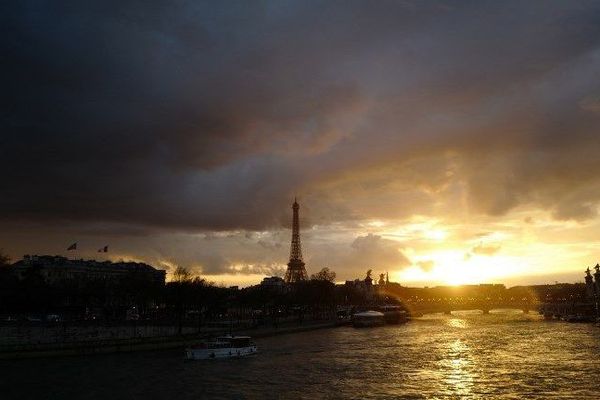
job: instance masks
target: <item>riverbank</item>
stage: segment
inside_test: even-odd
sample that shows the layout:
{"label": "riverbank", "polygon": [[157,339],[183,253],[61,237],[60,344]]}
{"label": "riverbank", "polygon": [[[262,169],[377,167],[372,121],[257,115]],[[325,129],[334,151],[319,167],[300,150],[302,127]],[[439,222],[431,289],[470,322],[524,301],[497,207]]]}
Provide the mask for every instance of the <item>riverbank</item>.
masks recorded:
{"label": "riverbank", "polygon": [[[118,339],[89,340],[76,342],[60,343],[23,344],[19,345],[3,346],[0,350],[0,359],[15,359],[49,357],[82,356],[97,354],[118,353],[178,348],[183,348],[200,340],[215,334],[214,329],[191,334],[155,337],[149,337]],[[319,321],[293,325],[287,325],[276,327],[239,329],[232,331],[235,333],[246,334],[256,338],[262,338],[272,336],[297,333],[321,329],[332,328],[340,325],[333,321]]]}

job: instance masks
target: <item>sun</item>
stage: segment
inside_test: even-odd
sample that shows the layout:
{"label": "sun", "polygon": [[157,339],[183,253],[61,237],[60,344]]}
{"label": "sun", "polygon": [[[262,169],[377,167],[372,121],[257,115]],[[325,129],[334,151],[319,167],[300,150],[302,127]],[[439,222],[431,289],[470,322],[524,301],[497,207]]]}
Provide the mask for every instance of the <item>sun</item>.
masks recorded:
{"label": "sun", "polygon": [[430,240],[439,241],[444,240],[448,235],[446,231],[439,229],[428,229],[430,230],[425,230],[423,233],[423,237]]}
{"label": "sun", "polygon": [[[444,250],[429,254],[425,256],[416,258],[414,266],[400,272],[398,277],[405,282],[417,282],[427,285],[456,285],[490,283],[497,282],[520,271],[518,265],[513,258],[502,256],[489,256],[467,255],[461,250]],[[419,261],[433,261],[431,269],[423,270],[419,265]]]}

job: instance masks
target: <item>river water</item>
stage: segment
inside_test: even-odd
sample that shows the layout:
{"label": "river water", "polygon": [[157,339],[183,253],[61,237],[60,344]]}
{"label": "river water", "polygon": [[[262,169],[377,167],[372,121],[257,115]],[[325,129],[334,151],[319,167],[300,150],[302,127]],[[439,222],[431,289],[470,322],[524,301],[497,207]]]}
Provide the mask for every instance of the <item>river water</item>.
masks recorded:
{"label": "river water", "polygon": [[52,359],[0,361],[0,399],[209,399],[213,398],[254,399],[276,398],[293,399],[349,398],[362,399],[454,399],[458,398],[515,399],[600,399],[600,329],[594,325],[544,321],[536,314],[525,315],[518,311],[504,310],[485,315],[475,312],[425,316],[404,325],[365,329],[344,327],[271,337],[257,340],[260,354],[248,359],[183,362],[182,351],[174,350]]}

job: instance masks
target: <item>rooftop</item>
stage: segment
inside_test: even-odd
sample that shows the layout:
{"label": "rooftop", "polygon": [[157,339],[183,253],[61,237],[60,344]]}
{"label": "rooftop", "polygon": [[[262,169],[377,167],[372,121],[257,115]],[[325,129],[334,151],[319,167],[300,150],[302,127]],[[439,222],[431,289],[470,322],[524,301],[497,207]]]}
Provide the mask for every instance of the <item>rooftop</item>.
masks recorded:
{"label": "rooftop", "polygon": [[22,260],[17,261],[13,265],[13,267],[19,268],[25,268],[33,266],[41,266],[53,268],[65,267],[78,268],[105,268],[131,270],[129,271],[137,270],[156,271],[157,269],[145,263],[120,261],[119,262],[77,259],[69,259],[63,256],[53,255],[25,255]]}

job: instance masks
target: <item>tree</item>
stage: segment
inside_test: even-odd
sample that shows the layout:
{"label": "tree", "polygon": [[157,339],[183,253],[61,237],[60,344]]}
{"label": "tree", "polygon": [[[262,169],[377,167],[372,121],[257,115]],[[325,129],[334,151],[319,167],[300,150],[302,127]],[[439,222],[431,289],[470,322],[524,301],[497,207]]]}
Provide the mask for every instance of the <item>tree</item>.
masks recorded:
{"label": "tree", "polygon": [[192,278],[191,274],[188,269],[184,267],[178,266],[173,273],[172,281],[174,282],[181,283],[185,283],[189,282],[193,279]]}
{"label": "tree", "polygon": [[168,295],[168,297],[172,299],[172,304],[174,304],[176,312],[178,328],[178,333],[182,334],[182,326],[184,315],[191,300],[191,296],[192,276],[188,269],[184,267],[178,266],[173,273],[171,281],[167,283],[166,288]]}
{"label": "tree", "polygon": [[315,274],[311,275],[311,280],[322,281],[327,281],[332,283],[334,282],[336,277],[336,273],[334,271],[330,271],[328,267],[325,267]]}
{"label": "tree", "polygon": [[22,304],[21,299],[18,282],[16,275],[12,273],[12,268],[10,268],[10,259],[0,248],[0,313],[3,313],[12,307],[18,306]]}
{"label": "tree", "polygon": [[10,265],[10,261],[11,261],[10,257],[4,253],[2,249],[0,249],[0,267],[6,267]]}

